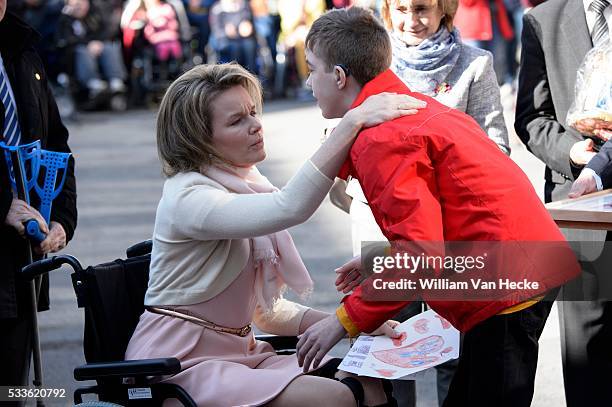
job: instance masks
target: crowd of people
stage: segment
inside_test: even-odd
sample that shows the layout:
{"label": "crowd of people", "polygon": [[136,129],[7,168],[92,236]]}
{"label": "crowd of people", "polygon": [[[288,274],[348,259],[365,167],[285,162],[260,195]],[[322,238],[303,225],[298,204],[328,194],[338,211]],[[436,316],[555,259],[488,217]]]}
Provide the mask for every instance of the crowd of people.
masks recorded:
{"label": "crowd of people", "polygon": [[[143,94],[165,89],[171,80],[190,67],[202,62],[217,63],[236,61],[263,80],[265,97],[290,97],[311,101],[310,91],[305,86],[307,72],[304,55],[304,40],[310,26],[326,9],[356,5],[369,8],[378,14],[387,6],[380,0],[155,0],[8,0],[8,7],[40,32],[42,38],[37,47],[51,78],[56,82],[59,74],[62,85],[70,78],[73,92],[77,89],[81,99],[93,101],[116,94],[133,94],[132,101],[136,103],[143,100]],[[455,20],[463,41],[495,53],[494,67],[503,89],[511,89],[515,83],[521,16],[524,8],[518,1],[497,2],[461,0]]]}
{"label": "crowd of people", "polygon": [[[414,388],[405,382],[396,383],[344,373],[325,355],[341,338],[366,333],[397,337],[396,324],[428,306],[462,332],[460,359],[438,366],[438,399],[441,406],[529,406],[533,398],[539,339],[555,299],[569,281],[578,281],[583,292],[599,292],[598,279],[578,261],[566,241],[604,242],[606,231],[559,230],[523,172],[509,159],[510,145],[500,103],[503,86],[517,88],[515,131],[529,150],[545,164],[545,202],[580,196],[612,185],[612,120],[612,98],[608,88],[578,124],[566,122],[580,65],[591,49],[608,50],[612,8],[607,0],[549,0],[539,5],[497,0],[383,0],[376,2],[331,1],[147,1],[107,2],[68,0],[53,10],[61,9],[54,34],[63,38],[40,48],[52,58],[55,46],[72,51],[74,78],[91,95],[104,91],[127,92],[139,44],[148,44],[149,55],[167,69],[157,72],[172,80],[161,102],[157,122],[157,147],[166,179],[156,215],[146,308],[126,350],[126,359],[177,357],[181,362],[182,372],[163,380],[180,385],[201,405],[414,405]],[[512,256],[512,270],[539,285],[529,293],[517,288],[501,298],[445,301],[423,289],[421,305],[403,301],[370,301],[360,251],[362,241],[410,242],[510,242],[520,246],[520,256]],[[38,134],[46,145],[68,152],[67,135],[45,78],[41,85],[42,64],[31,48],[34,32],[12,13],[3,19],[7,0],[0,0],[0,86],[3,134],[7,144],[23,144]],[[13,197],[6,173],[2,180],[2,207],[6,219],[3,232],[12,273],[3,273],[2,358],[16,368],[2,374],[2,384],[24,384],[31,335],[23,285],[13,277],[24,260],[11,254],[24,245],[22,222],[34,217],[48,236],[36,249],[39,254],[57,251],[68,243],[76,225],[74,173],[70,166],[70,180],[48,226],[31,206]],[[267,157],[260,116],[267,87],[277,78],[280,55],[293,60],[296,94],[314,97],[324,119],[341,119],[332,133],[283,188],[276,188],[255,167]],[[612,316],[609,300],[570,301],[559,301],[565,395],[568,407],[611,405],[609,382]],[[285,287],[301,295],[310,292],[313,284],[287,229],[308,219],[329,192],[333,203],[351,215],[355,257],[339,269],[337,288],[347,294],[332,314],[283,299]],[[251,323],[268,333],[300,336],[295,355],[280,355],[251,335]],[[202,59],[183,74],[174,62],[193,53]],[[25,1],[18,10],[32,20],[33,1]],[[555,242],[554,250],[541,250],[527,242]],[[519,73],[516,81],[517,32],[521,32]],[[8,31],[23,33],[18,42],[6,41]],[[36,97],[42,108],[33,110],[26,100]]]}

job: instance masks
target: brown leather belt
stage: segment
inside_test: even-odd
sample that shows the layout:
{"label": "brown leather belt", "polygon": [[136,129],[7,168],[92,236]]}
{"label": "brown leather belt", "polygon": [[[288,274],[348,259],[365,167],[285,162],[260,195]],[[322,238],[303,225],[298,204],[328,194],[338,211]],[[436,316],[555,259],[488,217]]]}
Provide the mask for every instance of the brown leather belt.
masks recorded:
{"label": "brown leather belt", "polygon": [[178,318],[201,326],[205,328],[213,330],[217,332],[233,334],[242,337],[246,337],[252,330],[250,323],[241,328],[230,328],[215,324],[200,317],[191,312],[168,307],[145,307],[150,312],[162,315]]}

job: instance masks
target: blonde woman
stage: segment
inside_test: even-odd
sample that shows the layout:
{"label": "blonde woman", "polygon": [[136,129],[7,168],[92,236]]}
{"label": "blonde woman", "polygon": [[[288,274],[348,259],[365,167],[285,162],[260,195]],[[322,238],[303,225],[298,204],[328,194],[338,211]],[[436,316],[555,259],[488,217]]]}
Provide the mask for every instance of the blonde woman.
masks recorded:
{"label": "blonde woman", "polygon": [[[333,133],[281,190],[276,188],[255,168],[266,156],[263,129],[259,118],[262,100],[260,84],[255,77],[237,64],[197,66],[183,75],[170,86],[161,104],[157,125],[157,144],[166,179],[156,215],[149,283],[145,298],[147,310],[142,316],[126,351],[126,359],[176,357],[181,361],[182,372],[166,380],[184,387],[199,405],[214,406],[246,405],[299,406],[326,405],[355,406],[354,378],[343,378],[344,382],[317,376],[318,372],[303,374],[295,355],[279,356],[267,343],[256,341],[251,330],[252,323],[265,332],[283,335],[297,335],[329,314],[282,299],[281,292],[287,286],[302,296],[312,290],[312,282],[286,229],[309,219],[328,191],[359,129],[407,114],[414,114],[422,102],[403,96],[388,94],[372,99],[347,114]],[[365,403],[370,406],[388,402],[379,380],[358,378],[365,390]],[[392,324],[386,323],[377,331],[393,335]]]}

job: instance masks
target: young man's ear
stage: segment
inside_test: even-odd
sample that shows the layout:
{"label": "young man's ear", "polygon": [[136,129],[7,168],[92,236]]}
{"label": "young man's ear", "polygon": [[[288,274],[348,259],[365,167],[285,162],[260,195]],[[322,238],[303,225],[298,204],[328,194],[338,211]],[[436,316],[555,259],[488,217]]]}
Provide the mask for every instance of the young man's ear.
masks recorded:
{"label": "young man's ear", "polygon": [[334,68],[334,74],[336,83],[338,90],[340,90],[344,89],[347,85],[348,76],[347,73],[343,67],[339,65],[335,65]]}

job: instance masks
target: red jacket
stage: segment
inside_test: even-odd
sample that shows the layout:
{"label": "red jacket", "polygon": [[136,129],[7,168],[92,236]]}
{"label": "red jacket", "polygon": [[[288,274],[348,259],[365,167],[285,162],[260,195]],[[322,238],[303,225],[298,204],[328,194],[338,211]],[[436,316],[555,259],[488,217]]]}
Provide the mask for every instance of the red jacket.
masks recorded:
{"label": "red jacket", "polygon": [[[543,205],[523,171],[503,153],[470,116],[441,104],[432,98],[410,91],[395,74],[388,70],[365,85],[352,107],[359,106],[368,96],[384,92],[404,93],[425,101],[429,104],[417,114],[400,118],[362,131],[355,142],[338,177],[345,178],[350,174],[359,180],[378,224],[389,241],[499,241],[517,244],[527,241],[558,242],[568,249],[551,267],[550,257],[533,255],[528,252],[513,262],[512,267],[520,265],[521,277],[537,279],[541,286],[540,294],[559,286],[578,275],[580,268],[563,236]],[[427,301],[430,306],[458,329],[465,331],[482,321],[525,300],[510,296],[501,301]],[[338,313],[341,323],[351,332],[341,315],[347,316],[360,332],[369,332],[394,315],[409,302],[404,301],[386,302],[364,301],[361,286],[350,295],[345,297]]]}
{"label": "red jacket", "polygon": [[492,18],[495,18],[498,24],[499,30],[504,39],[509,40],[513,38],[514,34],[503,0],[495,0],[496,12],[495,16],[492,16],[489,0],[460,0],[458,9],[454,18],[453,22],[460,32],[462,39],[467,40],[474,40],[485,41],[492,40],[493,36]]}

